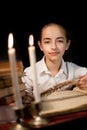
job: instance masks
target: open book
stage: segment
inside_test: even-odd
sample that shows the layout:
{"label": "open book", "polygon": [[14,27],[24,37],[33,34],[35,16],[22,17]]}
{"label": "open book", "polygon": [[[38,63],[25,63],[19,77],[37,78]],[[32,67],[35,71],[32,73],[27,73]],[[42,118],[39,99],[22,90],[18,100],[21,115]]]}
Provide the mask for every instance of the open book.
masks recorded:
{"label": "open book", "polygon": [[87,90],[82,90],[77,87],[76,87],[72,90],[56,91],[52,93],[47,96],[43,96],[42,99],[41,108],[40,115],[43,116],[47,117],[52,116],[65,114],[79,111],[86,110],[87,110]]}

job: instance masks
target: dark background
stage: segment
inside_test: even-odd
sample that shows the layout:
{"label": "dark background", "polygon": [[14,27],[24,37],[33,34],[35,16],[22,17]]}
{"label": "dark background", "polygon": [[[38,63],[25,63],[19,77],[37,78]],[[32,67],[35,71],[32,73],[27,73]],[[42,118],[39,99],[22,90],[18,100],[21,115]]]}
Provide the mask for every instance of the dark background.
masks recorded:
{"label": "dark background", "polygon": [[24,67],[24,68],[28,66],[29,66],[28,49],[28,39],[30,34],[33,34],[34,36],[34,43],[36,47],[36,51],[37,61],[41,58],[43,54],[42,54],[37,45],[37,39],[40,27],[44,24],[49,21],[55,21],[64,25],[70,31],[72,38],[72,43],[70,48],[65,55],[66,59],[70,60],[73,62],[82,66],[86,66],[87,68],[87,58],[86,60],[87,52],[87,46],[86,48],[87,40],[87,12],[86,14],[87,10],[86,3],[82,2],[77,2],[77,3],[73,1],[67,2],[61,1],[41,1],[41,2],[37,0],[38,1],[23,1],[17,2],[11,1],[2,1],[4,2],[0,4],[0,61],[4,60],[8,60],[8,51],[7,53],[8,47],[8,36],[10,32],[12,32],[14,36],[14,46],[16,49],[16,53],[17,59],[18,59],[22,60]]}

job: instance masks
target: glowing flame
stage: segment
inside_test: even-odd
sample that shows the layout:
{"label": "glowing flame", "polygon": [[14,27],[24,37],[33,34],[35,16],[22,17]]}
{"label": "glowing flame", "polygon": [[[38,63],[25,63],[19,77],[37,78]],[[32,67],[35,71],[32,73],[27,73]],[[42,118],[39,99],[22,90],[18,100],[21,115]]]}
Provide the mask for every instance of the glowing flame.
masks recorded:
{"label": "glowing flame", "polygon": [[11,32],[8,37],[8,47],[10,50],[13,46],[13,34]]}
{"label": "glowing flame", "polygon": [[29,38],[29,44],[31,47],[34,43],[34,40],[33,35],[30,35]]}

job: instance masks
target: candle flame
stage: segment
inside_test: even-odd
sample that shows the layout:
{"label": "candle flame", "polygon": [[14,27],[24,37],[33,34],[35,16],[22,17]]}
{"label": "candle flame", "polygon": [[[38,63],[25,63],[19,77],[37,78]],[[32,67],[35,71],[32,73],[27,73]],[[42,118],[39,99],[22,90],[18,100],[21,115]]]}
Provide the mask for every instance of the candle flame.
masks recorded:
{"label": "candle flame", "polygon": [[32,45],[34,44],[34,40],[33,35],[30,35],[29,38],[29,45],[33,46]]}
{"label": "candle flame", "polygon": [[8,37],[8,47],[10,50],[13,46],[13,34],[11,32]]}

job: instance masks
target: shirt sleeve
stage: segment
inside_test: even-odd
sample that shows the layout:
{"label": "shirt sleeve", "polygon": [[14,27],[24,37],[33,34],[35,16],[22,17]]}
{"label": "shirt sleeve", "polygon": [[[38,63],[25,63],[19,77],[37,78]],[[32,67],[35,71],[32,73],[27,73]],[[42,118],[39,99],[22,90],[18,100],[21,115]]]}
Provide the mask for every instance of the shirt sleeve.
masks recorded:
{"label": "shirt sleeve", "polygon": [[32,93],[33,89],[33,85],[32,80],[30,77],[30,74],[28,69],[26,69],[25,68],[24,73],[21,79],[23,80],[21,81],[25,84],[26,90],[26,91]]}

